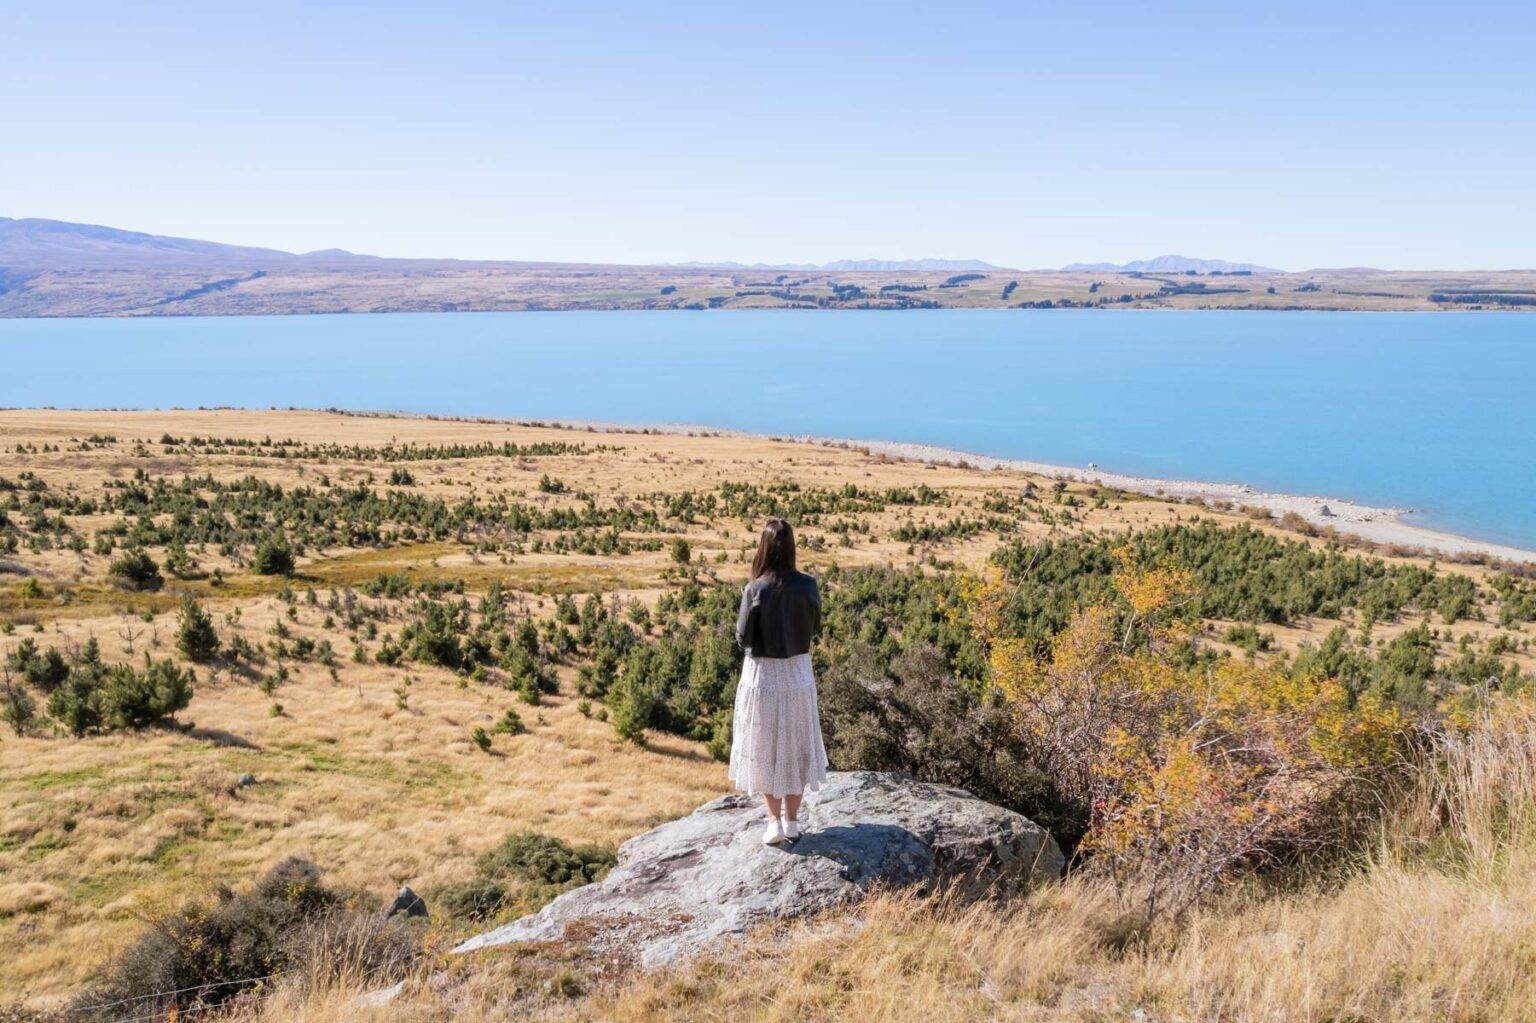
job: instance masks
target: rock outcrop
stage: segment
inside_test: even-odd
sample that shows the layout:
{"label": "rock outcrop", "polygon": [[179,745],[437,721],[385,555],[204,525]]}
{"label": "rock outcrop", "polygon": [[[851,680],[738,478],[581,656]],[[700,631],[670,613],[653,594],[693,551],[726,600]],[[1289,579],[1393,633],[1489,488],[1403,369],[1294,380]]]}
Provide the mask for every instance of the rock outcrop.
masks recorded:
{"label": "rock outcrop", "polygon": [[424,900],[410,887],[406,886],[401,888],[396,897],[386,912],[386,916],[392,917],[398,914],[402,914],[408,917],[427,917],[428,909]]}
{"label": "rock outcrop", "polygon": [[634,838],[619,848],[618,863],[605,880],[562,895],[539,912],[463,942],[456,953],[515,942],[577,940],[597,954],[655,967],[695,954],[716,941],[743,934],[766,922],[801,917],[860,900],[873,886],[957,885],[973,894],[1016,888],[1061,874],[1064,858],[1048,832],[1018,813],[985,802],[958,788],[918,782],[899,774],[834,771],[816,802],[801,812],[805,833],[793,846],[766,847],[759,838],[766,818],[760,800],[735,794],[708,803],[689,815]]}

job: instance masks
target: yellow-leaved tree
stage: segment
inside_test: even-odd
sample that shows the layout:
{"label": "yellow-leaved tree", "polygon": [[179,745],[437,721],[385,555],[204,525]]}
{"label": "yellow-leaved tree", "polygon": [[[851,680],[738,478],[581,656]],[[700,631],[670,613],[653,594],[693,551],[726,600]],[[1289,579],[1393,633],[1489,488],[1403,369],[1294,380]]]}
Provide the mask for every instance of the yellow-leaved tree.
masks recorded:
{"label": "yellow-leaved tree", "polygon": [[1079,608],[1041,656],[1010,635],[1004,621],[1006,583],[996,576],[972,581],[964,590],[972,629],[988,655],[990,682],[1004,695],[1040,769],[1063,797],[1085,808],[1087,829],[1080,850],[1081,869],[1106,872],[1147,917],[1184,910],[1237,870],[1336,842],[1379,801],[1380,786],[1402,760],[1411,725],[1396,708],[1367,698],[1353,704],[1338,683],[1248,662],[1192,656],[1189,632],[1176,613],[1195,593],[1192,576],[1176,567],[1134,565],[1125,557],[1115,580],[1119,601]]}

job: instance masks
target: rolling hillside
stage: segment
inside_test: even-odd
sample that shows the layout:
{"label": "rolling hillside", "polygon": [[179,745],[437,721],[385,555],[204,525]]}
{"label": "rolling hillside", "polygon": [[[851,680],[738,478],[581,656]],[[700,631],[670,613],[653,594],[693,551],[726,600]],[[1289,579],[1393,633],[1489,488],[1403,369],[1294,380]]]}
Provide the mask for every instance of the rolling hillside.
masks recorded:
{"label": "rolling hillside", "polygon": [[976,260],[847,260],[807,267],[688,264],[659,266],[380,258],[333,249],[296,253],[47,220],[0,218],[0,317],[286,314],[353,312],[796,308],[833,309],[1039,308],[1331,309],[1337,310],[1536,309],[1536,271],[1410,272],[1356,268],[1282,272],[1248,264],[1170,256],[1124,264],[1075,264],[1060,270],[1004,270]]}

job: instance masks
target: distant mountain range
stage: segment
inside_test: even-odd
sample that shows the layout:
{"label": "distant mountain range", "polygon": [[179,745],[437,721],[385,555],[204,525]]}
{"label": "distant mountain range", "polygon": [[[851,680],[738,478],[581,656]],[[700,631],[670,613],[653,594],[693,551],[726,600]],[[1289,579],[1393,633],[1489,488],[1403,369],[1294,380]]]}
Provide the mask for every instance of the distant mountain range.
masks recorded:
{"label": "distant mountain range", "polygon": [[1224,260],[1200,259],[1171,254],[1122,264],[1104,263],[1074,263],[1060,268],[1065,272],[1127,272],[1182,273],[1192,270],[1199,273],[1210,273],[1216,271],[1224,273],[1239,272],[1272,273],[1285,272],[1255,264],[1231,262]]}
{"label": "distant mountain range", "polygon": [[191,266],[333,265],[339,263],[378,262],[376,257],[362,256],[336,249],[300,254],[271,249],[157,235],[102,226],[34,218],[14,219],[0,217],[0,266],[60,268]]}
{"label": "distant mountain range", "polygon": [[[333,249],[298,253],[51,220],[0,218],[0,318],[625,309],[641,310],[1030,308],[1353,309],[1536,309],[1536,271],[1387,272],[1365,269],[1315,269],[1292,275],[1253,264],[1170,255],[1125,263],[1076,263],[1058,270],[1005,268],[976,259],[842,260],[819,264],[707,263],[652,265],[386,258]],[[1173,274],[1262,273],[1258,278],[1174,279]],[[1106,287],[1114,274],[1143,273],[1141,282],[1122,277]]]}
{"label": "distant mountain range", "polygon": [[761,263],[747,264],[736,262],[690,262],[667,265],[691,268],[709,268],[714,267],[734,269],[798,271],[864,272],[917,272],[992,271],[1006,269],[980,260],[968,259],[930,259],[890,260],[863,259],[859,260],[839,260],[821,264],[805,263],[775,264]]}
{"label": "distant mountain range", "polygon": [[[544,264],[516,261],[462,261],[447,259],[391,259],[331,249],[302,253],[151,234],[102,226],[35,218],[0,218],[0,268],[33,269],[148,269],[180,267],[215,267],[251,269],[449,265],[535,266]],[[788,263],[690,262],[667,265],[680,269],[726,269],[764,271],[861,272],[992,272],[1006,268],[977,259],[926,258],[903,260],[851,259],[820,263]],[[1060,268],[1064,271],[1180,273],[1192,270],[1202,273],[1243,271],[1278,272],[1255,264],[1167,255],[1125,263],[1076,263]]]}
{"label": "distant mountain range", "polygon": [[[302,253],[151,234],[108,227],[34,218],[14,219],[0,217],[0,267],[64,269],[71,268],[143,268],[189,266],[217,266],[255,268],[422,263],[439,264],[461,262],[453,259],[405,260],[359,255],[338,248]],[[975,259],[922,259],[890,261],[868,259],[836,261],[824,264],[758,264],[694,262],[670,265],[682,268],[726,268],[759,270],[904,272],[909,271],[989,271],[1001,268]],[[501,261],[462,261],[487,264],[510,265]]]}

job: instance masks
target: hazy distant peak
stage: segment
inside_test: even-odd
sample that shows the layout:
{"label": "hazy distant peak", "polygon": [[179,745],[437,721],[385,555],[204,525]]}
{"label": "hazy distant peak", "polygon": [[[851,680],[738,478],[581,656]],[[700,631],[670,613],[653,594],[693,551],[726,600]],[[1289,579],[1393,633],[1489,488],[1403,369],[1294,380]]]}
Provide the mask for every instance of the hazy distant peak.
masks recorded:
{"label": "hazy distant peak", "polygon": [[861,259],[855,260],[839,260],[821,264],[807,263],[760,263],[748,264],[732,261],[710,262],[693,261],[666,265],[694,268],[716,268],[762,270],[867,272],[974,271],[991,271],[1005,269],[980,260],[927,258],[923,259],[893,260]]}
{"label": "hazy distant peak", "polygon": [[169,264],[186,262],[248,264],[296,258],[292,254],[272,249],[238,246],[193,239],[155,235],[97,225],[72,223],[38,218],[0,218],[0,262],[15,265],[78,266]]}
{"label": "hazy distant peak", "polygon": [[888,261],[867,259],[863,260],[841,260],[822,264],[818,269],[834,271],[870,271],[891,272],[914,271],[988,271],[1003,269],[981,260],[967,259],[919,259]]}
{"label": "hazy distant peak", "polygon": [[1182,273],[1193,270],[1200,273],[1221,272],[1283,272],[1271,268],[1249,263],[1240,263],[1214,259],[1201,259],[1169,254],[1145,260],[1138,260],[1122,264],[1104,263],[1074,263],[1060,268],[1066,272],[1131,272]]}

